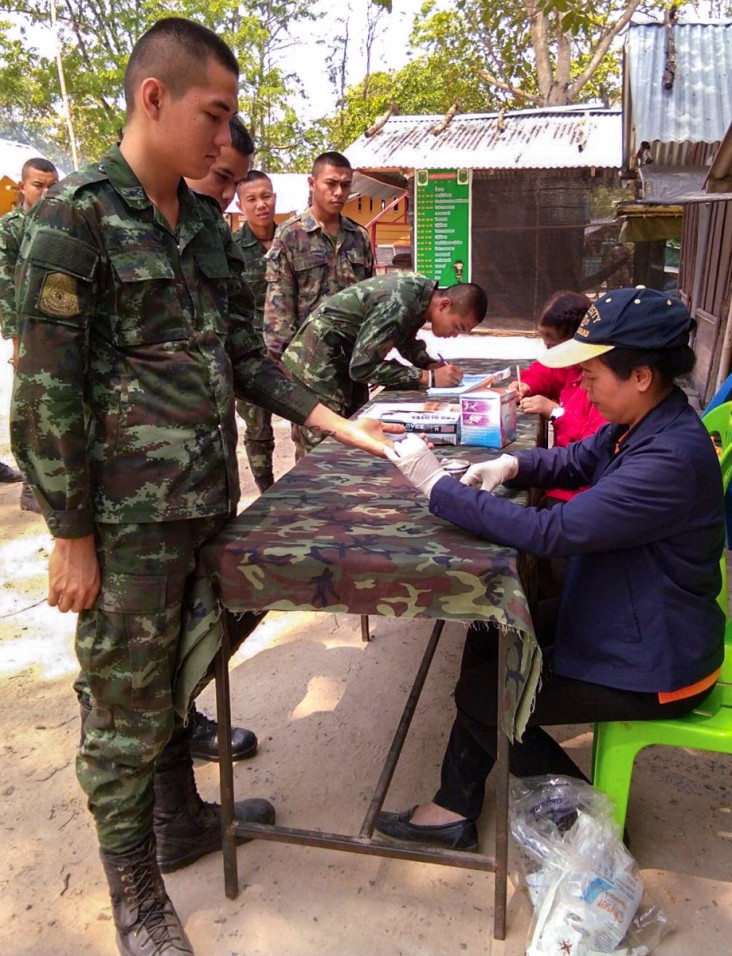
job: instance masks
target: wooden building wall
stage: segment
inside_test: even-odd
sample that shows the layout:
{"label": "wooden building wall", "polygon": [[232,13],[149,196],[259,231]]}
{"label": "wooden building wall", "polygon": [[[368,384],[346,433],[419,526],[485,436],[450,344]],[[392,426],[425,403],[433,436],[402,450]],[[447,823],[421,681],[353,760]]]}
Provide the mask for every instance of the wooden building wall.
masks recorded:
{"label": "wooden building wall", "polygon": [[729,355],[723,357],[723,346],[729,318],[732,292],[732,194],[714,200],[694,202],[685,205],[679,272],[679,294],[698,323],[693,344],[697,362],[692,381],[699,395],[702,406],[706,405],[716,391],[718,381],[729,373]]}

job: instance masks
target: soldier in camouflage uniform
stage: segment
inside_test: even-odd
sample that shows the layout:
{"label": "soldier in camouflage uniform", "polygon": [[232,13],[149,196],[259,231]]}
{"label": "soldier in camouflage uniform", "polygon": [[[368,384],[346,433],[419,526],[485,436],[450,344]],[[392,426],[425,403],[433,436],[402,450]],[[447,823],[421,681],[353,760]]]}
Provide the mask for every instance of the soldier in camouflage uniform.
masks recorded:
{"label": "soldier in camouflage uniform", "polygon": [[[58,172],[52,163],[41,157],[33,157],[23,164],[19,186],[20,200],[16,207],[0,219],[0,332],[5,339],[13,339],[13,365],[17,356],[17,340],[14,275],[22,238],[26,214],[53,184],[58,183]],[[40,509],[29,486],[18,470],[0,462],[0,482],[17,482],[23,480],[20,498],[20,509],[39,513]]]}
{"label": "soldier in camouflage uniform", "polygon": [[[425,322],[430,322],[433,334],[442,338],[469,332],[484,318],[487,302],[483,288],[474,284],[461,284],[447,288],[438,288],[436,281],[411,273],[393,273],[361,281],[322,302],[292,339],[282,358],[283,365],[318,394],[322,402],[342,415],[351,416],[367,401],[369,383],[392,389],[423,389],[433,385],[440,387],[458,384],[463,377],[460,368],[430,356],[424,344],[416,335]],[[316,429],[299,426],[300,440],[309,451],[324,437]],[[412,364],[408,366],[385,358],[393,348]]]}
{"label": "soldier in camouflage uniform", "polygon": [[[265,257],[272,244],[275,230],[275,217],[276,200],[271,181],[266,174],[258,170],[252,170],[237,190],[240,207],[247,219],[240,230],[233,235],[233,240],[239,247],[245,262],[245,277],[254,298],[255,318],[258,328],[263,329],[264,304],[267,286],[265,275]],[[250,468],[256,484],[262,493],[274,483],[273,467],[274,437],[271,412],[252,403],[239,401],[235,408],[245,424],[244,444]]]}
{"label": "soldier in camouflage uniform", "polygon": [[[266,344],[274,358],[280,358],[295,333],[322,300],[349,286],[372,276],[374,271],[374,260],[366,229],[340,213],[350,196],[353,174],[347,158],[338,152],[327,152],[316,158],[308,181],[311,193],[311,205],[306,211],[287,220],[278,229],[267,257],[266,278],[268,282],[264,313],[264,334]],[[300,441],[299,429],[293,428],[293,439],[296,445],[296,459],[308,450]]]}
{"label": "soldier in camouflage uniform", "polygon": [[[269,359],[251,319],[252,302],[240,277],[242,261],[216,203],[190,192],[181,177],[202,178],[229,137],[229,119],[237,110],[238,66],[229,48],[210,30],[189,21],[173,18],[158,21],[134,46],[124,79],[128,116],[123,142],[99,163],[67,178],[28,217],[18,268],[16,298],[20,346],[11,419],[12,446],[33,487],[55,542],[49,565],[49,605],[79,613],[76,650],[93,702],[77,759],[77,773],[95,819],[121,953],[128,956],[179,956],[193,952],[164,887],[160,872],[183,866],[222,845],[217,805],[203,803],[195,788],[187,729],[173,708],[173,686],[191,577],[200,549],[235,512],[239,492],[234,411],[235,392],[299,422],[326,428],[342,441],[383,455],[383,433],[340,419]],[[263,822],[275,819],[267,800],[238,802],[236,817]]]}

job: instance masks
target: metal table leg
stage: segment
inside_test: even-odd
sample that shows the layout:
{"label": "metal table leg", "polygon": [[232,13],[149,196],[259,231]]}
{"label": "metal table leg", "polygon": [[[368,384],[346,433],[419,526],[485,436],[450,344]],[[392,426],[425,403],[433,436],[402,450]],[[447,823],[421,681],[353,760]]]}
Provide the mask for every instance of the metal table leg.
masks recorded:
{"label": "metal table leg", "polygon": [[494,895],[494,938],[501,940],[505,939],[506,931],[507,883],[508,879],[508,812],[509,764],[509,740],[503,729],[505,709],[503,688],[506,671],[509,642],[508,634],[503,628],[499,628],[499,653],[497,697],[497,759],[494,768],[496,787],[495,858],[496,865]]}
{"label": "metal table leg", "polygon": [[[372,837],[376,817],[381,809],[390,784],[445,622],[437,621],[433,629],[358,836],[274,825],[235,823],[234,815],[233,768],[231,758],[231,724],[228,675],[229,639],[226,630],[216,662],[217,715],[219,724],[222,828],[226,895],[233,900],[238,894],[238,878],[236,854],[236,836],[358,853],[417,862],[432,863],[495,873],[494,938],[505,940],[507,886],[508,812],[508,739],[502,730],[504,703],[501,681],[498,692],[498,714],[499,718],[497,760],[494,768],[497,789],[495,857],[464,851],[394,844]],[[507,634],[501,634],[499,640],[499,673],[504,673],[509,640]]]}
{"label": "metal table leg", "polygon": [[369,619],[368,615],[361,615],[360,619],[361,627],[361,636],[363,642],[370,642],[372,638],[369,632]]}
{"label": "metal table leg", "polygon": [[230,645],[226,614],[222,614],[221,619],[223,632],[221,646],[215,659],[216,700],[218,729],[222,843],[224,866],[225,892],[228,898],[233,899],[237,897],[239,890],[234,817],[234,797],[233,766],[231,744],[231,723],[229,669]]}

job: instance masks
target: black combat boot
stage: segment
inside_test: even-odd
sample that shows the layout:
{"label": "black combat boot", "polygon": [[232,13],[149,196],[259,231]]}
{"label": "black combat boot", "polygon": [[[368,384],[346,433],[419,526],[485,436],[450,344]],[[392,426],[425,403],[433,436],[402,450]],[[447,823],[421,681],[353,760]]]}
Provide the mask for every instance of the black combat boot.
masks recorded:
{"label": "black combat boot", "polygon": [[0,483],[15,483],[23,480],[23,476],[21,472],[3,462],[0,462]]}
{"label": "black combat boot", "polygon": [[[218,804],[203,802],[197,791],[191,758],[186,758],[173,766],[162,770],[156,770],[154,780],[154,827],[157,845],[157,859],[162,873],[168,873],[188,865],[204,855],[221,850],[222,842],[220,808]],[[235,817],[239,822],[273,824],[275,819],[275,809],[267,800],[254,798],[235,802]],[[238,845],[247,841],[244,837],[237,837]]]}
{"label": "black combat boot", "polygon": [[261,475],[255,475],[254,480],[257,487],[260,492],[263,493],[274,484],[274,477],[272,473]]}
{"label": "black combat boot", "polygon": [[150,836],[132,852],[117,854],[100,851],[110,891],[119,952],[124,956],[194,956],[194,952],[165,889],[155,857],[155,839]]}
{"label": "black combat boot", "polygon": [[[199,712],[193,707],[189,713],[189,720],[193,728],[190,740],[190,752],[192,757],[209,761],[218,762],[219,758],[219,751],[218,728],[217,722]],[[254,756],[257,752],[258,742],[256,735],[252,731],[245,728],[231,727],[231,755],[233,761],[243,760]]]}

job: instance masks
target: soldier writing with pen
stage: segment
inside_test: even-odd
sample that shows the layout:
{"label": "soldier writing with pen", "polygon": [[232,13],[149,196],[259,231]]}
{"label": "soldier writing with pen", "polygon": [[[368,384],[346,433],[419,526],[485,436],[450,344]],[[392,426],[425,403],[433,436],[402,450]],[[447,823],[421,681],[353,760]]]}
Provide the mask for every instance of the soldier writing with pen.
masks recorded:
{"label": "soldier writing with pen", "polygon": [[[324,404],[345,416],[353,415],[368,400],[368,385],[382,385],[390,389],[420,389],[457,385],[462,379],[462,369],[429,354],[423,341],[417,337],[418,330],[428,321],[436,338],[447,338],[470,332],[485,316],[487,300],[484,290],[478,285],[467,283],[439,289],[436,281],[411,273],[392,273],[362,281],[330,297],[321,303],[295,335],[282,357],[283,365],[297,378],[318,394]],[[310,451],[324,436],[311,428],[296,425],[300,444]],[[395,348],[409,365],[385,358]]]}

